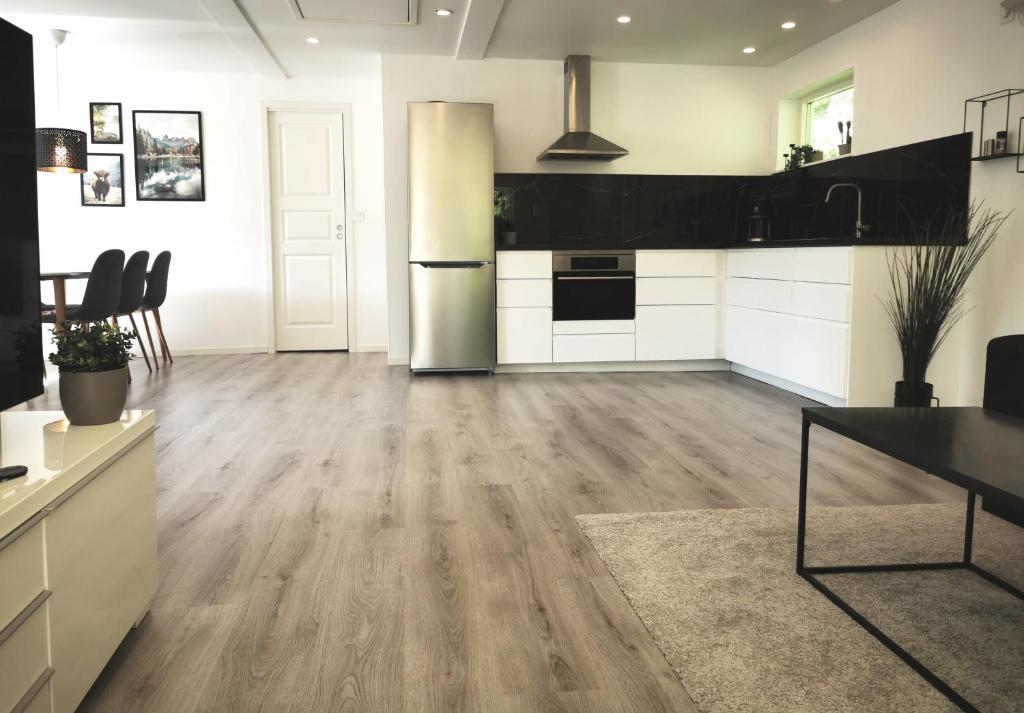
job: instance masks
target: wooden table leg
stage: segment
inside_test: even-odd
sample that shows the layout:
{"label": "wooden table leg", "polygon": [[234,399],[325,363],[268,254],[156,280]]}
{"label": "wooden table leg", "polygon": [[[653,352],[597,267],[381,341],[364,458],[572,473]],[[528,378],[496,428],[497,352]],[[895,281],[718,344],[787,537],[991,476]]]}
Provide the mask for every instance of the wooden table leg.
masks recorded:
{"label": "wooden table leg", "polygon": [[65,278],[61,277],[54,277],[53,281],[55,312],[55,319],[54,332],[59,334],[62,330],[61,323],[65,320],[66,306]]}

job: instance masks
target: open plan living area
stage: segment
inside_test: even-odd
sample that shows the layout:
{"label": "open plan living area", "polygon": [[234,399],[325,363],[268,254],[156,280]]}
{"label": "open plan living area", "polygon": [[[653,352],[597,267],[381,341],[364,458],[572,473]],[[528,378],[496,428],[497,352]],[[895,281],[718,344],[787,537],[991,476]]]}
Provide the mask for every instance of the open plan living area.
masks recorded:
{"label": "open plan living area", "polygon": [[0,713],[1024,713],[1024,0],[0,0]]}

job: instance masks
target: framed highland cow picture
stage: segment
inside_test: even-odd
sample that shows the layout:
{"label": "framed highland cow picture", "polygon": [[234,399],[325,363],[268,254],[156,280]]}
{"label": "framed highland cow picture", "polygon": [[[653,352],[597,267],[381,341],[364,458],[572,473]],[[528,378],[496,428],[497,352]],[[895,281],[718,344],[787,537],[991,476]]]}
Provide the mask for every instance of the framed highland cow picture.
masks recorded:
{"label": "framed highland cow picture", "polygon": [[91,143],[96,144],[119,144],[123,143],[121,109],[121,104],[108,102],[92,102],[89,104],[90,114]]}
{"label": "framed highland cow picture", "polygon": [[87,158],[87,171],[81,175],[81,198],[83,206],[116,207],[121,207],[125,205],[124,197],[123,154],[88,153]]}
{"label": "framed highland cow picture", "polygon": [[201,113],[192,111],[170,111],[136,110],[133,115],[136,196],[138,201],[205,201]]}

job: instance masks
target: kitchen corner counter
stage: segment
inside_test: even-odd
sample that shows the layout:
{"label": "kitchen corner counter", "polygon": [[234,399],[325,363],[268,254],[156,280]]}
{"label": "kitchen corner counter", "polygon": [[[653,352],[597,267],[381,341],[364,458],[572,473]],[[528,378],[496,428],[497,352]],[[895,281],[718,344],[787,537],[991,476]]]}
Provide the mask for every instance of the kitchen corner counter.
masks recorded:
{"label": "kitchen corner counter", "polygon": [[153,433],[156,428],[155,412],[151,410],[127,410],[119,422],[97,426],[70,426],[60,411],[17,411],[0,413],[0,465],[23,465],[29,468],[25,476],[0,483],[0,538],[4,537],[60,496],[75,487],[79,482],[128,450],[136,443]]}

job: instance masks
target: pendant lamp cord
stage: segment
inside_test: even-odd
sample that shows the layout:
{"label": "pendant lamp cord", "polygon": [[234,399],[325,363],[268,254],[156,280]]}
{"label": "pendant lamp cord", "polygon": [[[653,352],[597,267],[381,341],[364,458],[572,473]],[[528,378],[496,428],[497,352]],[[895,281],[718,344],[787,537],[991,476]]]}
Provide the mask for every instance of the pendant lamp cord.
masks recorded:
{"label": "pendant lamp cord", "polygon": [[55,72],[56,94],[56,106],[58,117],[61,111],[61,96],[60,87],[59,64],[59,45],[55,45]]}

